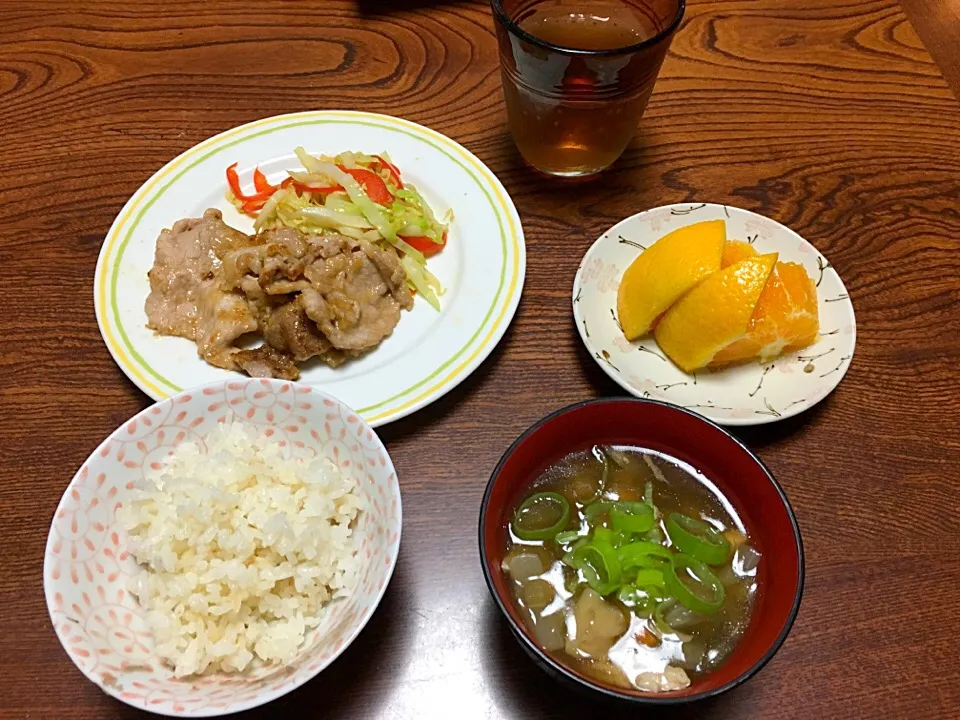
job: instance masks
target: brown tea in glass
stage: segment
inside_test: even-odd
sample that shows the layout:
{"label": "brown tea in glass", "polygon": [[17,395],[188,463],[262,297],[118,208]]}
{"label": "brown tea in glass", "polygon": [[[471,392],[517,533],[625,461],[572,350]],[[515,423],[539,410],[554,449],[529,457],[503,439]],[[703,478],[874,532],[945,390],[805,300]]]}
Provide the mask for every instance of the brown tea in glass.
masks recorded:
{"label": "brown tea in glass", "polygon": [[520,153],[534,168],[553,175],[578,176],[596,173],[611,165],[629,144],[655,84],[656,78],[673,36],[683,16],[684,0],[601,0],[577,2],[570,0],[492,0],[500,52],[504,91],[511,131]]}

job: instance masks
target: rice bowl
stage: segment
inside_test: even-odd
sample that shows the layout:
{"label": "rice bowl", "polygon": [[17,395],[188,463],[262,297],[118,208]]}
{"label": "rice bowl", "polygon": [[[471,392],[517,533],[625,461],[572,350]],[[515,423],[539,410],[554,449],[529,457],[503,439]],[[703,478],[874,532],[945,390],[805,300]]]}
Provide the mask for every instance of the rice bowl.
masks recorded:
{"label": "rice bowl", "polygon": [[[87,459],[66,490],[51,526],[44,563],[45,595],[54,628],[69,656],[85,675],[107,693],[135,707],[180,717],[204,717],[235,712],[261,705],[305,683],[335,659],[368,622],[391,577],[399,547],[401,512],[399,488],[391,461],[376,435],[355,413],[340,402],[311,387],[273,380],[252,379],[223,382],[189,391],[157,403],[122,425]],[[335,521],[321,543],[312,531],[299,548],[283,547],[283,522],[297,524],[296,513],[280,521],[278,512],[257,516],[253,505],[240,509],[261,528],[250,531],[249,539],[260,535],[256,556],[275,551],[267,564],[285,573],[301,569],[299,598],[282,610],[277,606],[260,618],[271,622],[288,613],[286,628],[276,636],[269,632],[216,645],[224,638],[208,635],[192,660],[176,670],[168,663],[187,651],[176,623],[167,625],[168,635],[157,644],[153,637],[174,608],[182,624],[196,623],[205,611],[191,580],[183,588],[146,583],[133,553],[157,563],[153,570],[183,569],[183,559],[163,558],[157,549],[133,543],[120,518],[160,512],[147,497],[153,492],[167,493],[178,502],[175,524],[183,531],[210,508],[208,499],[198,503],[190,520],[183,501],[195,491],[149,484],[178,463],[222,464],[224,442],[235,452],[264,455],[278,477],[286,476],[294,495],[307,493],[301,479],[282,472],[294,462],[325,472],[312,512]],[[254,581],[224,614],[251,609],[263,599]],[[311,567],[311,547],[331,548],[338,534],[345,545]],[[214,544],[233,534],[205,529],[209,564]],[[248,473],[242,481],[273,488],[277,479]],[[302,642],[298,631],[303,597],[315,597],[317,607],[302,605]],[[216,504],[225,523],[231,504],[223,497]],[[129,588],[135,588],[147,604],[158,603],[153,616]],[[183,613],[177,608],[194,595],[194,610]],[[242,672],[237,672],[244,650],[253,656]],[[218,483],[241,482],[225,470]],[[209,663],[202,674],[176,677],[200,666]],[[331,510],[325,499],[337,496],[341,505]],[[258,658],[256,640],[268,637]],[[273,497],[275,511],[287,501]],[[323,566],[313,585],[307,575],[315,574]]]}

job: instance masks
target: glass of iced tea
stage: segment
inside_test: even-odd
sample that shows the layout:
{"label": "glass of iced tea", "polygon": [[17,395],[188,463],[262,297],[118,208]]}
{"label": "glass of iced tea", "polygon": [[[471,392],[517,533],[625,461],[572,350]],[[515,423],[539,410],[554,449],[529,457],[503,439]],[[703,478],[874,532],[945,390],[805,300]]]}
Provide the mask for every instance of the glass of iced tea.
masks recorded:
{"label": "glass of iced tea", "polygon": [[510,128],[521,155],[537,170],[556,176],[582,176],[597,173],[612,164],[628,145],[647,104],[666,53],[684,14],[685,0],[492,0],[500,53],[503,84]]}

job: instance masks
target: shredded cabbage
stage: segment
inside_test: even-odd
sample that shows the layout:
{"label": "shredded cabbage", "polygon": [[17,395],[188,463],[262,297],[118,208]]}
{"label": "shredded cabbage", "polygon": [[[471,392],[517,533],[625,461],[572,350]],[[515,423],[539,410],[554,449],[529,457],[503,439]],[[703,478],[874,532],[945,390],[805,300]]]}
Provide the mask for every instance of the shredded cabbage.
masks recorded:
{"label": "shredded cabbage", "polygon": [[255,230],[259,232],[271,218],[276,216],[278,206],[287,195],[287,191],[279,188],[267,201],[264,205],[255,221],[254,226]]}
{"label": "shredded cabbage", "polygon": [[[411,184],[405,184],[403,188],[396,191],[395,196],[404,202],[395,201],[391,209],[397,219],[402,217],[412,228],[416,228],[417,234],[428,237],[438,244],[442,242],[442,237],[446,228],[437,221],[433,212],[416,189]],[[403,233],[407,235],[413,235],[412,231]]]}
{"label": "shredded cabbage", "polygon": [[[356,152],[344,152],[334,158],[312,156],[299,146],[294,152],[306,171],[289,171],[291,186],[279,189],[268,199],[256,219],[254,226],[257,231],[272,227],[287,226],[308,234],[324,234],[332,231],[356,239],[392,246],[398,251],[409,285],[433,307],[439,311],[439,298],[443,293],[441,282],[427,269],[424,254],[402,238],[426,238],[439,244],[443,243],[447,227],[445,222],[440,222],[414,186],[404,183],[400,188],[378,157]],[[392,202],[384,205],[374,202],[365,190],[366,178],[363,184],[343,169],[363,169],[377,174],[384,182],[393,198]],[[324,193],[311,192],[307,188],[332,188],[338,186],[344,190]],[[384,152],[380,157],[390,163],[388,156]]]}
{"label": "shredded cabbage", "polygon": [[396,229],[390,221],[389,216],[381,211],[380,206],[369,198],[355,179],[332,163],[324,163],[320,165],[323,173],[333,178],[337,184],[343,187],[352,201],[369,221],[391,244],[396,244],[399,240]]}
{"label": "shredded cabbage", "polygon": [[307,222],[316,222],[320,227],[335,229],[340,225],[356,228],[368,229],[372,227],[366,219],[359,215],[352,215],[348,213],[335,211],[324,207],[308,205],[288,213],[280,212],[281,218],[287,215],[295,219]]}
{"label": "shredded cabbage", "polygon": [[296,156],[307,170],[310,173],[320,174],[321,172],[320,168],[323,164],[320,160],[310,155],[301,147],[296,147],[295,152]]}
{"label": "shredded cabbage", "polygon": [[439,311],[440,309],[439,301],[434,291],[425,266],[417,263],[412,257],[405,255],[401,259],[401,264],[405,271],[410,282],[419,294],[433,307]]}

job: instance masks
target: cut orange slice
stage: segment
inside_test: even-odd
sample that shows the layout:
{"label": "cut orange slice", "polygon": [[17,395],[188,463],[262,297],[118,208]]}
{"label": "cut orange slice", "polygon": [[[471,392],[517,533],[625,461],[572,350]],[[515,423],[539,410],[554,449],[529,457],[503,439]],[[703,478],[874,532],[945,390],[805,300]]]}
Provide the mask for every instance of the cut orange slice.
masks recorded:
{"label": "cut orange slice", "polygon": [[709,276],[670,307],[657,325],[654,334],[658,344],[677,366],[688,373],[707,366],[725,348],[744,337],[751,322],[756,307],[778,258],[775,253],[743,259]]}
{"label": "cut orange slice", "polygon": [[[803,267],[796,263],[777,262],[759,298],[747,330],[743,337],[717,352],[709,366],[716,367],[757,359],[765,362],[784,353],[791,352],[809,345],[816,341],[819,330],[818,308],[816,286]],[[728,252],[727,245],[743,245],[755,251],[747,243],[727,242],[724,250],[724,258],[732,259],[743,249],[735,248]]]}
{"label": "cut orange slice", "polygon": [[627,340],[634,340],[648,333],[658,317],[699,282],[720,269],[721,255],[727,230],[723,220],[700,222],[680,228],[664,236],[642,253],[624,272],[618,290],[617,314]]}
{"label": "cut orange slice", "polygon": [[759,253],[755,250],[751,244],[742,241],[734,240],[727,240],[723,246],[721,260],[721,268],[725,268],[741,260],[757,256]]}

